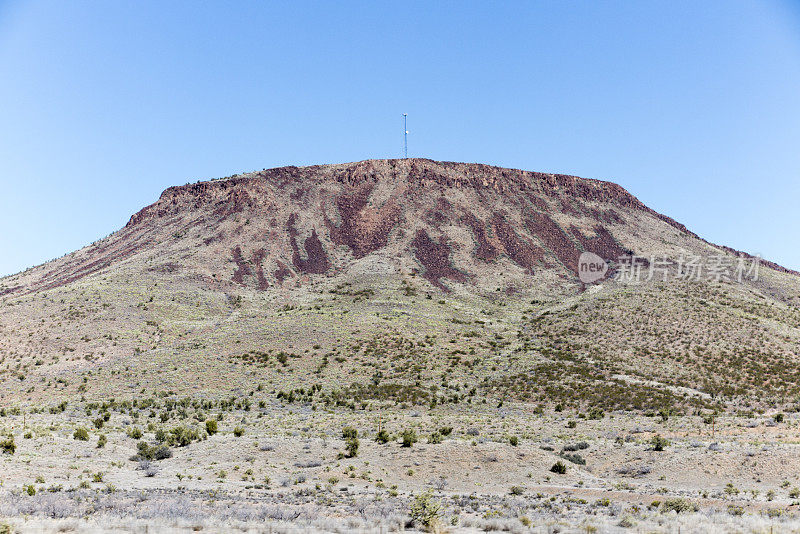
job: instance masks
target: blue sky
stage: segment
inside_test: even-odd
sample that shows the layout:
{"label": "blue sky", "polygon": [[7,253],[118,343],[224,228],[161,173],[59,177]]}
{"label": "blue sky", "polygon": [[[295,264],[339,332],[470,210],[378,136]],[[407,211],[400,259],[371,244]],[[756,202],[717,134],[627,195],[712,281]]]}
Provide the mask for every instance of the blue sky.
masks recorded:
{"label": "blue sky", "polygon": [[620,183],[649,206],[680,221],[706,239],[767,257],[800,270],[797,203],[800,198],[800,4],[786,1],[622,2],[313,2],[17,2],[0,0],[0,275],[15,272],[79,248],[122,227],[133,213],[155,200],[167,186],[265,168],[402,156],[402,113],[409,113],[409,155],[445,160],[468,161],[605,179]]}

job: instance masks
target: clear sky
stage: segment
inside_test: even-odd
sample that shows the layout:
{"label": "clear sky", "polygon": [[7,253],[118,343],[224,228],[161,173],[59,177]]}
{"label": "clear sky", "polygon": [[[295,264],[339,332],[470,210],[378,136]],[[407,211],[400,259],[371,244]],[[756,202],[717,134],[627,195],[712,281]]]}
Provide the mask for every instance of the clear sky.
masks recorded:
{"label": "clear sky", "polygon": [[672,217],[710,241],[763,255],[788,267],[800,270],[800,4],[786,1],[504,2],[354,2],[0,1],[0,274],[9,274],[79,248],[122,227],[133,213],[155,200],[167,186],[276,166],[339,162],[402,156],[402,113],[409,113],[409,155],[436,159],[477,162],[605,179],[620,183],[649,206]]}

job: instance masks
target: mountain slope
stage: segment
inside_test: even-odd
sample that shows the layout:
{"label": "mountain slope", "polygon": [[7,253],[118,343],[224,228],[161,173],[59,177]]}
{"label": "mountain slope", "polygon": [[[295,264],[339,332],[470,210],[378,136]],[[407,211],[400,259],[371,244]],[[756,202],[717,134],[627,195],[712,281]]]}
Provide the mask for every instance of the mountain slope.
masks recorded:
{"label": "mountain slope", "polygon": [[[798,393],[795,370],[800,342],[800,277],[778,266],[763,262],[757,280],[677,279],[678,265],[682,257],[725,257],[732,263],[754,261],[746,255],[707,243],[675,221],[652,211],[615,183],[469,164],[412,159],[274,169],[167,189],[156,203],[135,214],[123,229],[87,248],[0,281],[0,376],[9,398],[24,402],[58,395],[131,395],[145,387],[221,395],[257,382],[280,390],[320,383],[328,402],[382,401],[421,402],[469,396],[511,397],[533,402],[650,409],[662,405],[709,407],[716,403],[781,402]],[[645,273],[658,257],[672,260],[658,275],[635,284],[613,279],[633,253]],[[590,251],[611,264],[605,279],[587,287],[578,277],[579,256]]]}

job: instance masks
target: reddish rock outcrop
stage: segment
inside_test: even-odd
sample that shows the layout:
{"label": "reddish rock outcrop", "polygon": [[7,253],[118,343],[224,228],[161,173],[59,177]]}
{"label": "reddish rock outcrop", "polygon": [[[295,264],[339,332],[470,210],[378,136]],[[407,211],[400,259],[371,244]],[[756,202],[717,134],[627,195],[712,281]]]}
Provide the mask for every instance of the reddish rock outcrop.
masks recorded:
{"label": "reddish rock outcrop", "polygon": [[[637,232],[659,227],[658,235],[646,236],[650,242],[659,242],[664,234],[680,233],[680,238],[703,247],[703,241],[680,224],[648,208],[617,184],[565,175],[531,172],[474,164],[413,159],[396,160],[371,160],[347,164],[277,168],[166,189],[155,203],[134,214],[123,229],[89,247],[30,270],[0,285],[0,297],[61,287],[142,257],[148,272],[167,264],[180,266],[162,273],[191,280],[208,278],[209,272],[217,283],[266,291],[296,275],[336,275],[346,271],[353,262],[375,253],[417,262],[429,283],[444,289],[448,280],[465,284],[479,283],[479,273],[503,268],[502,255],[534,277],[540,269],[554,269],[558,276],[577,283],[577,262],[581,252],[590,251],[612,261],[637,249]],[[717,247],[722,252],[750,259],[749,255],[724,247]],[[764,266],[783,272],[793,272],[765,260]],[[633,232],[627,224],[640,225]]]}

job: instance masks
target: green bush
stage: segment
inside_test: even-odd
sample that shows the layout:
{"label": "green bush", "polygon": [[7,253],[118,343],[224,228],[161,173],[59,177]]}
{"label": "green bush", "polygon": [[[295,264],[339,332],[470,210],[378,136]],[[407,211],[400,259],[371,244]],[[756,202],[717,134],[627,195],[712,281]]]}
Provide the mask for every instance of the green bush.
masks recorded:
{"label": "green bush", "polygon": [[678,513],[687,512],[693,512],[698,510],[698,506],[686,499],[682,498],[673,498],[671,499],[667,499],[661,506],[661,511],[664,512],[674,511]]}
{"label": "green bush", "polygon": [[89,434],[87,429],[83,427],[80,427],[75,430],[73,437],[75,440],[88,441],[89,437]]}
{"label": "green bush", "polygon": [[205,421],[206,427],[206,431],[209,436],[216,434],[218,431],[218,424],[216,420],[214,419],[209,419]]}
{"label": "green bush", "polygon": [[509,441],[510,445],[514,446],[514,447],[518,446],[519,441],[517,436],[510,436]]}
{"label": "green bush", "polygon": [[576,453],[561,453],[560,456],[574,464],[579,465],[586,465],[586,461],[580,454]]}
{"label": "green bush", "polygon": [[346,439],[346,447],[347,457],[352,458],[357,456],[359,447],[360,445],[359,440],[355,437],[351,437]]}
{"label": "green bush", "polygon": [[234,436],[239,437],[240,437],[245,433],[245,429],[243,427],[239,426],[235,427],[233,432]]}
{"label": "green bush", "polygon": [[375,440],[375,441],[379,443],[384,444],[390,441],[391,439],[390,435],[389,434],[386,430],[380,430],[377,434]]}
{"label": "green bush", "polygon": [[666,447],[670,445],[670,441],[659,435],[654,435],[650,442],[653,447],[653,451],[663,451]]}
{"label": "green bush", "polygon": [[101,434],[98,439],[97,446],[97,448],[104,448],[107,443],[107,438],[105,434]]}
{"label": "green bush", "polygon": [[406,429],[401,433],[402,447],[412,447],[418,440],[415,430],[411,429]]}
{"label": "green bush", "polygon": [[0,451],[5,454],[13,455],[16,451],[16,447],[13,436],[9,436],[8,438],[0,442]]}
{"label": "green bush", "polygon": [[438,520],[441,509],[441,504],[432,498],[432,490],[429,490],[424,493],[417,495],[411,503],[410,514],[412,521],[426,528],[430,527]]}
{"label": "green bush", "polygon": [[550,469],[551,472],[558,474],[566,474],[567,470],[567,466],[562,462],[561,461],[557,461]]}
{"label": "green bush", "polygon": [[343,428],[342,433],[342,438],[346,440],[349,439],[358,437],[358,433],[357,429],[354,428],[349,426],[347,426]]}
{"label": "green bush", "polygon": [[604,414],[603,410],[597,407],[595,407],[590,409],[587,415],[587,418],[591,420],[599,420],[604,418]]}
{"label": "green bush", "polygon": [[200,439],[199,433],[194,429],[181,426],[172,428],[166,438],[166,442],[171,446],[184,447],[189,445],[193,441]]}
{"label": "green bush", "polygon": [[143,434],[142,430],[141,429],[137,427],[132,427],[128,432],[128,436],[133,439],[137,440],[142,438]]}
{"label": "green bush", "polygon": [[428,443],[433,444],[437,444],[442,443],[443,439],[442,435],[438,432],[434,432],[429,436],[428,441]]}
{"label": "green bush", "polygon": [[151,446],[146,441],[142,441],[137,444],[138,454],[130,458],[134,461],[145,460],[161,460],[169,458],[172,456],[172,451],[166,445],[162,444]]}
{"label": "green bush", "polygon": [[439,429],[439,433],[443,436],[447,437],[448,436],[452,433],[454,427],[450,427],[446,426]]}

